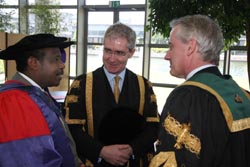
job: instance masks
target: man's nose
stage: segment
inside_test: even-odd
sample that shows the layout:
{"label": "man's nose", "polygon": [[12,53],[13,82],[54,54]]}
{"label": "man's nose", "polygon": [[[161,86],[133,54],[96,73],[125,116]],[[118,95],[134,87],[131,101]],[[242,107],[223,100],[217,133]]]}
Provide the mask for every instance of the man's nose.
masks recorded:
{"label": "man's nose", "polygon": [[61,66],[59,67],[64,69],[65,67],[65,63],[61,61],[60,65]]}
{"label": "man's nose", "polygon": [[164,59],[166,60],[170,60],[170,55],[169,51],[167,51],[165,56]]}

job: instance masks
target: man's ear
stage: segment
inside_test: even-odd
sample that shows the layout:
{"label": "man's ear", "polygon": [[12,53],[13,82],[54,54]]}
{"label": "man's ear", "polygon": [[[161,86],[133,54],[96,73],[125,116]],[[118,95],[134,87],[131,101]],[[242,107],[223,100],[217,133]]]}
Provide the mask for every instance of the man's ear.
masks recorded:
{"label": "man's ear", "polygon": [[197,42],[193,37],[192,39],[188,41],[188,55],[190,55],[195,52],[196,52],[197,48]]}
{"label": "man's ear", "polygon": [[135,48],[129,51],[129,58],[130,58],[134,55],[135,49]]}
{"label": "man's ear", "polygon": [[27,63],[28,67],[32,69],[37,70],[40,64],[39,60],[36,58],[32,56],[28,58]]}

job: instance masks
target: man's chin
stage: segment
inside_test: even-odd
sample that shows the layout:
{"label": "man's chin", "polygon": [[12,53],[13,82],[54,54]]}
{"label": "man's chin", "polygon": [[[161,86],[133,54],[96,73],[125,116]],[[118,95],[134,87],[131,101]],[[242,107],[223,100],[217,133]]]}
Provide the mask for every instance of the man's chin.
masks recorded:
{"label": "man's chin", "polygon": [[115,69],[109,69],[108,72],[112,74],[118,74],[119,72]]}
{"label": "man's chin", "polygon": [[54,83],[49,85],[48,87],[56,87],[60,85],[60,81],[58,82],[54,82]]}
{"label": "man's chin", "polygon": [[170,71],[170,74],[175,77],[180,78],[182,78],[180,76],[172,71]]}

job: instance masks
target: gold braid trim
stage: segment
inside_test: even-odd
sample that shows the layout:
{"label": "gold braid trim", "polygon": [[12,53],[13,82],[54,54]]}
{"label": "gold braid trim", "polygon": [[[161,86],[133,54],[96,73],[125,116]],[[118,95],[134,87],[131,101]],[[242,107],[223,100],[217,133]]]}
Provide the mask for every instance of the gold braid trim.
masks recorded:
{"label": "gold braid trim", "polygon": [[[66,111],[65,119],[66,123],[71,124],[80,124],[85,125],[86,121],[85,119],[70,119],[69,116],[69,107],[65,107]],[[84,130],[85,132],[85,129]]]}
{"label": "gold braid trim", "polygon": [[67,103],[74,103],[78,102],[78,96],[74,95],[67,95],[66,99]]}
{"label": "gold braid trim", "polygon": [[[250,127],[250,118],[245,118],[237,120],[234,120],[233,117],[232,113],[230,108],[226,102],[221,96],[220,94],[210,87],[202,83],[192,81],[189,81],[185,82],[181,85],[193,85],[201,88],[209,92],[214,95],[220,104],[221,108],[225,118],[230,131],[233,132],[237,132],[246,129]],[[250,98],[250,97],[246,91],[245,90],[243,91],[248,98]]]}
{"label": "gold braid trim", "polygon": [[94,167],[94,166],[91,162],[91,161],[87,159],[85,162],[85,166],[88,167]]}
{"label": "gold braid trim", "polygon": [[175,148],[177,149],[181,149],[183,144],[185,145],[186,149],[187,149],[191,152],[197,154],[195,155],[199,155],[201,148],[201,144],[200,139],[195,136],[196,135],[190,134],[191,125],[190,124],[181,124],[176,120],[172,117],[171,118],[170,113],[165,120],[164,123],[165,130],[170,134],[176,137],[176,141]]}
{"label": "gold braid trim", "polygon": [[177,161],[176,163],[175,153],[173,152],[159,152],[158,154],[153,157],[150,163],[149,167],[158,167],[160,166],[164,163],[163,167],[177,167]]}
{"label": "gold braid trim", "polygon": [[[69,103],[73,103],[78,101],[78,97],[74,95],[67,95],[65,101],[65,105],[64,109],[66,110],[65,119],[66,123],[69,124],[80,124],[85,125],[86,121],[85,119],[70,119],[69,114],[70,111],[68,105]],[[84,131],[86,130],[84,129],[83,129]]]}
{"label": "gold braid trim", "polygon": [[248,99],[249,101],[250,99],[250,94],[248,94],[248,93],[245,89],[241,88],[241,89],[247,97]]}
{"label": "gold braid trim", "polygon": [[85,93],[86,105],[87,118],[88,126],[88,134],[93,137],[94,136],[94,132],[93,117],[93,113],[92,98],[92,94],[93,80],[93,76],[92,72],[88,73],[87,72],[86,81],[86,95]]}
{"label": "gold braid trim", "polygon": [[159,122],[159,116],[155,117],[147,117],[146,120],[148,122]]}
{"label": "gold braid trim", "polygon": [[145,100],[145,87],[143,79],[141,76],[137,75],[138,83],[139,83],[140,95],[140,99],[139,112],[142,116],[143,114]]}
{"label": "gold braid trim", "polygon": [[156,104],[157,101],[155,93],[154,95],[153,93],[150,97],[151,103],[155,102]]}
{"label": "gold braid trim", "polygon": [[78,80],[74,80],[70,87],[70,92],[72,88],[79,88],[80,86],[80,81]]}
{"label": "gold braid trim", "polygon": [[152,87],[154,85],[148,80],[147,82],[150,87]]}

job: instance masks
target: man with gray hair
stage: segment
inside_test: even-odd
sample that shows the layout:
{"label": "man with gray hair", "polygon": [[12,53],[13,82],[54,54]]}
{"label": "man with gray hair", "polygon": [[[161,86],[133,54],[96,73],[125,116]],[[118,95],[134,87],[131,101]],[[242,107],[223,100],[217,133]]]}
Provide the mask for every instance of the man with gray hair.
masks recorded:
{"label": "man with gray hair", "polygon": [[218,68],[220,53],[223,47],[223,36],[220,27],[215,21],[208,17],[203,15],[192,15],[173,20],[170,24],[172,29],[170,33],[169,44],[169,49],[165,57],[165,59],[170,61],[171,75],[180,78],[184,78],[187,80],[172,91],[167,100],[162,113],[160,121],[162,125],[159,132],[159,140],[156,145],[157,150],[156,154],[151,162],[150,167],[156,167],[164,165],[169,166],[204,167],[249,167],[250,146],[249,142],[250,136],[250,108],[249,95],[237,85],[230,75],[222,75]]}

